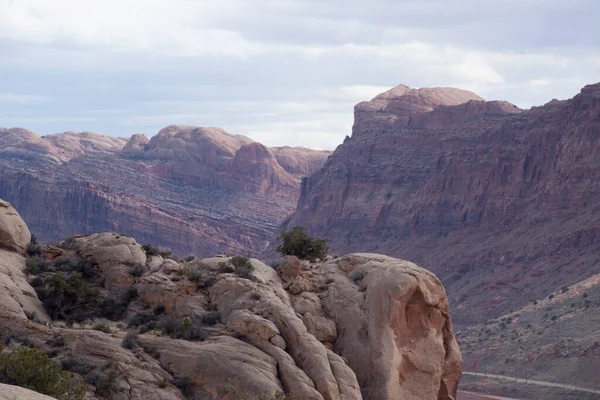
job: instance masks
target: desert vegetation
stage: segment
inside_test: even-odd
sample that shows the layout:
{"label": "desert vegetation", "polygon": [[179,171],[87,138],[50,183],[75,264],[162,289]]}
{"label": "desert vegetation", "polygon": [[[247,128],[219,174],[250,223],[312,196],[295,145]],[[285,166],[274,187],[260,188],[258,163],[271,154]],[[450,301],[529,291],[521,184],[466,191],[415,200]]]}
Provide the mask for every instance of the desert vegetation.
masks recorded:
{"label": "desert vegetation", "polygon": [[314,261],[327,258],[328,248],[326,240],[312,237],[306,232],[306,228],[300,226],[296,226],[288,231],[284,231],[279,234],[278,238],[282,243],[277,247],[277,251],[284,255],[290,255],[298,257],[300,259]]}
{"label": "desert vegetation", "polygon": [[44,394],[55,397],[59,400],[81,400],[85,397],[86,387],[81,377],[62,370],[61,363],[51,359],[45,354],[36,348],[20,347],[11,351],[6,349],[4,343],[0,341],[0,382],[23,387]]}

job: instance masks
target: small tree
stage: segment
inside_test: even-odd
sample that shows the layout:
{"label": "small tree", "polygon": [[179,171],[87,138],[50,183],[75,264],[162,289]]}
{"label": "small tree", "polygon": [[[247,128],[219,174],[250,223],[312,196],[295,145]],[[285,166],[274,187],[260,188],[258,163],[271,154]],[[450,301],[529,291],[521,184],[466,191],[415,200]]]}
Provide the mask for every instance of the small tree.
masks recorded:
{"label": "small tree", "polygon": [[82,400],[85,394],[86,388],[80,377],[72,375],[65,371],[61,372],[61,364],[53,360],[50,360],[47,355],[35,348],[21,348],[10,353],[5,353],[0,356],[0,376],[4,382],[19,386],[58,398],[60,400]]}
{"label": "small tree", "polygon": [[307,234],[305,228],[297,225],[290,230],[281,232],[277,239],[282,241],[282,244],[277,247],[277,251],[284,255],[292,255],[301,259],[313,261],[319,259],[323,259],[327,256],[328,248],[326,240],[312,237]]}

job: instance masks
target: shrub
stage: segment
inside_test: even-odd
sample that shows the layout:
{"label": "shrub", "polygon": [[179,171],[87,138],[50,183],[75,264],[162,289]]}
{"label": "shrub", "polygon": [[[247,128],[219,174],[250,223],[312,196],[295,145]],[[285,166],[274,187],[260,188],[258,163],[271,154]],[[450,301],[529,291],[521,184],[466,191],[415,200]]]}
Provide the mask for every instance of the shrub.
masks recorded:
{"label": "shrub", "polygon": [[220,319],[220,313],[216,311],[212,311],[207,313],[202,316],[202,323],[208,325],[214,325],[218,323]]}
{"label": "shrub", "polygon": [[253,271],[253,267],[249,259],[245,257],[239,256],[235,256],[230,259],[231,266],[232,264],[235,269],[235,274],[241,278],[250,279],[252,278],[251,272]]}
{"label": "shrub", "polygon": [[84,261],[72,261],[65,265],[64,270],[68,271],[72,271],[81,273],[84,279],[90,279],[94,277],[95,273],[94,269],[94,265],[91,261],[88,260]]}
{"label": "shrub", "polygon": [[96,386],[97,386],[96,393],[103,397],[107,398],[111,398],[113,393],[117,391],[116,385],[118,377],[118,372],[114,370],[110,370],[107,374],[99,373],[99,380]]}
{"label": "shrub", "polygon": [[277,247],[277,251],[284,255],[292,255],[297,257],[300,259],[313,261],[326,258],[328,250],[327,244],[325,240],[311,237],[306,233],[306,229],[304,227],[296,226],[290,230],[281,232],[277,239],[282,241],[282,244]]}
{"label": "shrub", "polygon": [[152,244],[143,244],[142,248],[148,256],[154,256],[159,255],[164,258],[170,257],[172,254],[172,250],[170,249],[160,249],[159,247],[151,245]]}
{"label": "shrub", "polygon": [[167,258],[172,256],[172,250],[170,249],[160,249],[158,252],[159,255],[164,258]]}
{"label": "shrub", "polygon": [[111,333],[111,329],[110,328],[107,324],[101,323],[97,323],[93,325],[92,328],[94,330],[100,331],[106,333]]}
{"label": "shrub", "polygon": [[138,263],[134,265],[131,270],[130,273],[133,277],[140,277],[144,274],[145,270],[145,266],[143,264],[139,263]]}
{"label": "shrub", "polygon": [[12,332],[4,333],[0,339],[4,344],[9,345],[13,341],[27,347],[34,347],[34,343],[32,341],[26,333]]}
{"label": "shrub", "polygon": [[46,345],[47,344],[53,347],[64,347],[66,344],[65,340],[63,337],[59,337],[57,338],[53,338],[46,341]]}
{"label": "shrub", "polygon": [[217,265],[219,274],[220,273],[231,273],[235,272],[235,268],[231,263],[227,262],[219,262]]}
{"label": "shrub", "polygon": [[24,273],[28,275],[38,275],[41,271],[42,273],[41,264],[41,260],[37,257],[28,257],[26,261],[26,266],[24,270]]}
{"label": "shrub", "polygon": [[361,280],[365,277],[365,272],[362,270],[355,269],[349,274],[349,278],[355,283],[356,283]]}
{"label": "shrub", "polygon": [[138,333],[135,331],[129,331],[123,340],[121,344],[122,347],[126,349],[132,349],[137,345],[137,341]]}
{"label": "shrub", "polygon": [[[129,327],[138,327],[150,324],[157,321],[157,314],[152,311],[149,310],[145,311],[139,312],[132,316],[128,324]],[[154,326],[151,328],[152,330]]]}
{"label": "shrub", "polygon": [[177,377],[173,379],[172,384],[179,388],[186,397],[191,398],[194,396],[195,389],[195,385],[192,379],[186,376],[180,376],[182,377]]}
{"label": "shrub", "polygon": [[150,256],[154,256],[159,254],[159,249],[155,247],[150,244],[144,244],[143,246],[142,244],[142,249],[145,251],[146,255]]}
{"label": "shrub", "polygon": [[132,301],[137,298],[139,294],[137,288],[136,288],[132,286],[128,288],[125,292],[122,297],[121,302],[123,305],[127,305]]}
{"label": "shrub", "polygon": [[556,296],[554,294],[550,294],[548,297],[548,299],[552,299]]}
{"label": "shrub", "polygon": [[0,357],[0,375],[5,383],[16,385],[44,394],[55,397],[60,400],[82,400],[85,394],[86,388],[79,376],[75,377],[67,372],[61,372],[61,364],[53,360],[50,360],[47,355],[35,348],[21,348],[10,353],[3,353]]}
{"label": "shrub", "polygon": [[75,316],[74,320],[81,320],[85,319],[86,315],[95,304],[99,295],[97,291],[91,290],[86,282],[82,279],[82,275],[78,272],[74,272],[66,274],[61,272],[45,277],[41,282],[41,286],[34,286],[39,297],[48,312],[53,319],[63,318],[69,320],[71,316]]}
{"label": "shrub", "polygon": [[42,248],[37,242],[36,236],[32,236],[32,238],[30,242],[26,247],[26,254],[31,257],[40,256],[42,255]]}
{"label": "shrub", "polygon": [[82,360],[72,356],[68,356],[60,361],[62,368],[71,372],[79,374],[84,376],[94,369],[94,367],[89,365]]}
{"label": "shrub", "polygon": [[162,322],[161,327],[164,333],[175,339],[181,339],[193,341],[196,340],[205,340],[209,335],[203,330],[201,326],[196,323],[191,322],[188,318],[179,319],[173,316],[169,316]]}
{"label": "shrub", "polygon": [[60,247],[61,247],[66,250],[74,250],[76,246],[76,241],[74,237],[73,236],[68,238],[61,243],[60,242]]}

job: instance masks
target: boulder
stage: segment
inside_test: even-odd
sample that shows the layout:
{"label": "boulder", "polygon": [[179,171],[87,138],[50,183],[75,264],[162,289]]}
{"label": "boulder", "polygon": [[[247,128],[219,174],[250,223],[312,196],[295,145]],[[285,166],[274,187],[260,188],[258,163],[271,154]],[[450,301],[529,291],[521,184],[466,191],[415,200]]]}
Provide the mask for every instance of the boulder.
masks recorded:
{"label": "boulder", "polygon": [[24,253],[27,246],[32,238],[29,230],[25,223],[17,211],[7,202],[0,199],[0,247],[14,252]]}
{"label": "boulder", "polygon": [[297,257],[288,255],[282,258],[281,264],[279,269],[283,277],[290,278],[295,278],[299,276],[302,270],[300,261]]}
{"label": "boulder", "polygon": [[[335,279],[323,301],[325,313],[336,322],[338,335],[335,345],[336,352],[347,360],[352,370],[356,372],[365,399],[441,399],[448,394],[455,396],[461,375],[462,358],[452,328],[449,313],[449,305],[444,288],[434,274],[407,261],[376,254],[352,254],[332,261],[322,267],[330,274],[347,275],[347,279]],[[361,287],[355,283],[356,276],[362,276]]]}
{"label": "boulder", "polygon": [[131,268],[138,264],[145,265],[147,259],[144,251],[140,245],[131,237],[110,233],[104,233],[102,234],[97,234],[75,237],[75,247],[78,253],[83,257],[97,264],[105,279],[105,287],[110,290],[115,289],[117,290],[131,286],[135,280],[131,273]]}

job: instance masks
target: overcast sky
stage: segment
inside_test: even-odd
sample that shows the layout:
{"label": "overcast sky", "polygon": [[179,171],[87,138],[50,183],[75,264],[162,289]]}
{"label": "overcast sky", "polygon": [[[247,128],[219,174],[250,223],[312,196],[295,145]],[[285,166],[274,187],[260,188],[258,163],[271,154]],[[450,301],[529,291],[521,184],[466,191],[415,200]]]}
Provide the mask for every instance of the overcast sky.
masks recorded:
{"label": "overcast sky", "polygon": [[453,86],[471,90],[489,100],[504,99],[524,108],[574,96],[585,84],[600,81],[600,0],[283,0],[0,0],[0,127],[24,127],[43,135],[65,131],[92,131],[115,136],[128,136],[137,132],[152,136],[164,126],[175,124],[222,127],[230,132],[244,134],[269,146],[294,145],[332,149],[352,130],[353,105],[401,83],[414,87]]}

